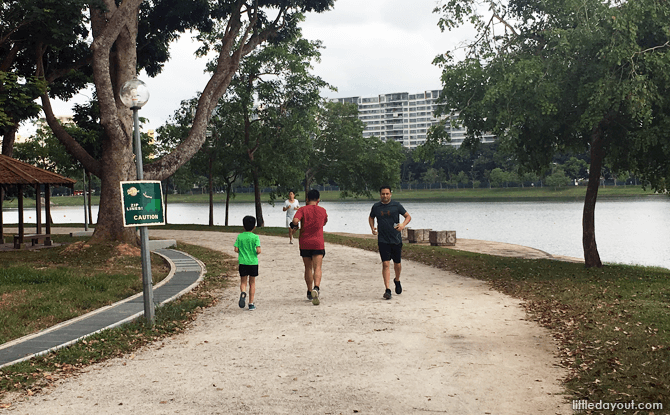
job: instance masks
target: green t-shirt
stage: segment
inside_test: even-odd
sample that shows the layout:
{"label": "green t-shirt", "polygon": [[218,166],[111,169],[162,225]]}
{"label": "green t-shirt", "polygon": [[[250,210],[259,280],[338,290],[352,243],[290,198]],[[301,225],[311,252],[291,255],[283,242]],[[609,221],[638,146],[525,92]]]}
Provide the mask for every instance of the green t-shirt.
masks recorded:
{"label": "green t-shirt", "polygon": [[260,240],[259,236],[251,232],[244,232],[239,234],[233,246],[238,248],[238,260],[240,265],[258,265],[258,256],[256,248],[260,246]]}

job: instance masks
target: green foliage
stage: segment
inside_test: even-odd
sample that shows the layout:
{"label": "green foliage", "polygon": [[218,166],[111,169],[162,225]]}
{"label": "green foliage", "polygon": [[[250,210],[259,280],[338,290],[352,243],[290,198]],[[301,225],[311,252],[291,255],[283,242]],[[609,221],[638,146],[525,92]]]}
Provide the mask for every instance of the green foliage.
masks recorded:
{"label": "green foliage", "polygon": [[[670,5],[667,1],[649,0],[634,1],[560,0],[549,2],[530,2],[526,0],[491,1],[484,17],[472,0],[451,0],[436,11],[443,14],[441,27],[450,29],[461,25],[467,16],[478,31],[478,37],[465,46],[467,57],[458,63],[449,55],[439,57],[434,61],[443,68],[441,102],[438,113],[457,114],[468,131],[464,144],[474,148],[479,144],[479,136],[488,131],[496,135],[502,148],[512,153],[523,167],[539,174],[550,165],[553,155],[561,151],[590,151],[591,163],[582,220],[582,242],[586,267],[601,267],[595,236],[595,206],[603,167],[608,165],[615,171],[631,171],[657,190],[665,191],[670,177],[670,147],[662,137],[670,123]],[[558,175],[550,180],[558,184],[564,179]]]}
{"label": "green foliage", "polygon": [[[224,185],[228,188],[237,178],[245,172],[246,166],[243,161],[246,155],[241,146],[241,139],[242,131],[238,123],[239,119],[232,115],[235,109],[227,107],[225,101],[221,101],[210,121],[207,132],[206,140],[201,149],[195,156],[173,175],[173,184],[176,190],[183,192],[191,190],[194,184],[208,188],[208,179],[211,174],[214,187]],[[173,115],[168,123],[158,128],[155,149],[158,156],[172,151],[187,138],[197,105],[197,98],[182,101],[181,106]],[[212,168],[210,172],[210,159]]]}
{"label": "green foliage", "polygon": [[508,172],[506,172],[499,168],[495,168],[490,172],[489,179],[491,186],[496,187],[501,187],[511,181],[511,174]]}
{"label": "green foliage", "polygon": [[603,141],[606,162],[614,171],[631,171],[650,183],[654,189],[663,190],[670,175],[670,149],[665,138],[669,127],[670,47],[670,4],[653,0],[618,2],[585,1],[529,2],[523,0],[491,3],[487,12],[481,13],[473,0],[454,0],[442,4],[436,11],[441,14],[440,27],[450,30],[469,22],[478,29],[479,37],[468,45],[466,58],[458,62],[449,54],[437,58],[435,62],[443,68],[443,113],[459,112],[460,120],[469,131],[466,145],[477,146],[479,134],[490,131],[497,135],[503,148],[513,153],[522,165],[538,173],[549,166],[555,153],[571,149],[580,152],[592,145],[594,136]]}
{"label": "green foliage", "polygon": [[[564,171],[557,176],[564,176],[555,186],[563,186],[577,182],[584,184],[589,176],[589,166],[590,156],[586,153],[557,153],[552,158],[552,170],[548,170],[538,175],[521,165],[514,155],[509,153],[496,142],[481,144],[471,151],[467,148],[440,144],[437,140],[429,140],[413,150],[404,150],[404,160],[402,164],[403,174],[402,184],[406,186],[415,184],[422,185],[445,184],[451,188],[472,186],[472,176],[476,180],[487,179],[491,187],[523,187],[531,185],[540,186],[544,180],[555,173],[554,168]],[[628,171],[616,172],[607,167],[602,171],[603,185],[639,184],[639,179]],[[566,181],[566,176],[571,182]]]}
{"label": "green foliage", "polygon": [[[48,85],[51,94],[64,99],[71,98],[87,81],[90,71],[70,71],[66,69],[70,64],[73,69],[88,51],[86,40],[88,33],[84,9],[96,5],[82,0],[8,0],[3,2],[0,12],[0,68],[4,68],[0,73],[0,134],[4,135],[17,127],[19,123],[37,116],[41,107],[33,101],[45,92]],[[40,61],[40,70],[37,69],[37,61]]]}
{"label": "green foliage", "polygon": [[545,180],[546,186],[557,187],[566,186],[571,183],[570,178],[566,176],[564,170],[560,168],[556,168]]}
{"label": "green foliage", "polygon": [[369,197],[383,185],[397,186],[400,179],[400,169],[404,156],[401,144],[394,141],[383,142],[375,136],[363,137],[364,124],[358,119],[358,109],[355,104],[324,102],[319,115],[319,128],[312,142],[313,147],[308,168],[306,172],[307,188],[312,183],[334,182],[340,186],[342,197],[365,195]]}
{"label": "green foliage", "polygon": [[[237,169],[256,187],[267,185],[276,187],[278,191],[271,194],[271,200],[287,189],[299,187],[306,165],[311,136],[315,135],[316,123],[316,112],[320,99],[320,89],[330,87],[323,79],[310,73],[313,62],[320,59],[321,42],[303,39],[300,31],[296,29],[292,33],[256,50],[243,60],[227,94],[219,103],[217,113],[222,133],[235,143],[225,150],[239,163]],[[260,211],[260,201],[256,200],[258,215]],[[259,224],[263,222],[261,216],[257,218]]]}
{"label": "green foliage", "polygon": [[573,156],[562,166],[565,173],[568,177],[574,180],[582,179],[588,177],[588,164],[586,161],[577,158]]}
{"label": "green foliage", "polygon": [[43,169],[57,173],[67,177],[79,177],[81,174],[81,167],[65,149],[62,145],[49,130],[39,129],[34,136],[29,137],[26,141],[15,144],[14,155],[15,158]]}
{"label": "green foliage", "polygon": [[36,117],[39,113],[40,107],[34,102],[34,98],[45,90],[45,82],[32,76],[23,82],[19,82],[18,76],[16,73],[0,71],[0,135],[4,135],[8,131],[14,129],[18,122]]}

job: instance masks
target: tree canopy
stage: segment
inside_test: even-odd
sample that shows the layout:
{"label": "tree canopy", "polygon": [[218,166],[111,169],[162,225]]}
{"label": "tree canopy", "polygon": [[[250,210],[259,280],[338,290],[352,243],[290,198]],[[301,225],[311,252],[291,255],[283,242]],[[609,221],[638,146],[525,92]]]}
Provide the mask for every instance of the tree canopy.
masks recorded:
{"label": "tree canopy", "polygon": [[403,160],[402,145],[395,141],[382,142],[377,136],[363,137],[364,123],[358,119],[358,108],[356,104],[324,102],[318,117],[319,128],[312,141],[308,164],[305,170],[305,183],[306,191],[312,182],[321,183],[328,181],[339,184],[342,197],[364,195],[369,196],[383,185],[396,186],[400,179],[400,166]]}
{"label": "tree canopy", "polygon": [[440,27],[450,30],[472,21],[477,31],[477,37],[465,45],[463,59],[456,59],[458,50],[437,57],[435,63],[443,68],[442,113],[457,112],[468,133],[465,145],[476,146],[483,132],[492,132],[498,137],[501,147],[513,153],[527,169],[539,171],[548,167],[555,152],[569,150],[590,151],[590,173],[583,218],[583,243],[586,266],[602,266],[595,242],[594,210],[602,170],[605,164],[616,171],[631,171],[659,191],[667,189],[670,172],[670,66],[670,3],[660,0],[641,0],[632,2],[612,0],[563,0],[530,2],[525,0],[489,1],[480,4],[474,0],[452,0],[440,4],[434,11],[441,14]]}
{"label": "tree canopy", "polygon": [[[131,111],[122,104],[118,93],[122,85],[144,68],[149,76],[157,75],[169,57],[169,43],[187,30],[197,30],[202,52],[213,51],[217,56],[210,79],[203,87],[187,137],[172,151],[144,166],[144,179],[162,179],[170,176],[196,154],[204,142],[207,125],[219,100],[226,91],[242,59],[264,43],[278,41],[296,32],[303,12],[324,12],[333,6],[333,0],[269,0],[260,2],[253,0],[100,0],[93,2],[78,0],[20,0],[1,3],[1,21],[0,56],[8,71],[24,77],[30,73],[47,82],[47,90],[42,92],[41,101],[48,125],[70,154],[101,179],[101,197],[98,221],[92,241],[111,239],[136,243],[137,239],[133,229],[123,227],[119,204],[121,197],[118,182],[135,178],[132,144],[133,129]],[[99,105],[100,121],[103,131],[100,156],[92,155],[60,125],[51,108],[51,99],[75,93],[79,88],[93,84]],[[27,38],[17,35],[22,30],[27,31]]]}

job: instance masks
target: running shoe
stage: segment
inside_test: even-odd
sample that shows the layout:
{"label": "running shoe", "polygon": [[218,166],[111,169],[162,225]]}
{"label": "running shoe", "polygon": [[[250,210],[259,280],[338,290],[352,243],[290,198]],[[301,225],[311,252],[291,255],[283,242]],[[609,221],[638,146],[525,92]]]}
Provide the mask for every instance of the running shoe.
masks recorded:
{"label": "running shoe", "polygon": [[320,304],[319,295],[319,290],[315,289],[311,292],[312,297],[312,301],[313,305],[318,305]]}
{"label": "running shoe", "polygon": [[392,295],[391,291],[390,289],[386,289],[384,294],[383,297],[383,298],[387,300],[391,299]]}
{"label": "running shoe", "polygon": [[402,292],[402,288],[401,284],[399,280],[394,280],[395,288],[395,293],[397,294],[401,294]]}
{"label": "running shoe", "polygon": [[249,311],[254,311],[256,309],[255,305],[250,303],[249,306]]}
{"label": "running shoe", "polygon": [[312,301],[313,297],[312,298],[312,294],[310,290],[308,290],[307,293],[307,299],[310,301]]}
{"label": "running shoe", "polygon": [[245,304],[246,292],[242,292],[240,295],[239,303],[238,303],[240,308],[244,308],[245,306]]}

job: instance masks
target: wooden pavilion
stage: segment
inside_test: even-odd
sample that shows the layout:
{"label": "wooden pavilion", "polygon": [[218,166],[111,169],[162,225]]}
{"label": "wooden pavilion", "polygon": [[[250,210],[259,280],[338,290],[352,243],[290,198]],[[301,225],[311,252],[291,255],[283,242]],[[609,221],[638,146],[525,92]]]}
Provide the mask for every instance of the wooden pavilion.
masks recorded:
{"label": "wooden pavilion", "polygon": [[[73,188],[76,181],[36,167],[4,155],[0,155],[0,238],[4,244],[3,234],[4,230],[2,208],[5,190],[12,186],[18,186],[18,201],[19,221],[18,225],[19,233],[14,238],[14,248],[20,248],[24,242],[24,237],[32,240],[33,245],[43,238],[45,245],[51,245],[50,200],[50,186],[57,185]],[[23,212],[23,190],[25,186],[34,186],[36,195],[36,234],[26,235],[25,230]],[[41,193],[43,184],[44,188],[46,218],[45,222],[46,232],[42,233],[42,212]]]}

